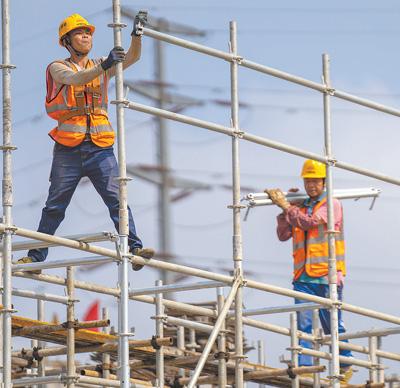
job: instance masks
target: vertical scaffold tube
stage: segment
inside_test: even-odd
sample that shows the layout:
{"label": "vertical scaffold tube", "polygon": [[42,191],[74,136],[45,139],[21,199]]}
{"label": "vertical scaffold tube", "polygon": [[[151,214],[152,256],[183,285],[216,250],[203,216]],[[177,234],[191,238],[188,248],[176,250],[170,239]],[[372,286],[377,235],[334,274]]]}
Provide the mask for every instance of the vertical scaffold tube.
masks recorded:
{"label": "vertical scaffold tube", "polygon": [[[378,356],[377,358],[378,366],[379,364],[378,375],[378,383],[384,383],[385,381],[385,370],[383,366],[381,365],[382,363],[382,358]],[[380,350],[382,346],[382,337],[378,336],[377,339],[377,349]]]}
{"label": "vertical scaffold tube", "polygon": [[[330,373],[332,381],[332,388],[340,388],[339,371],[339,349],[338,326],[338,303],[337,280],[336,255],[335,246],[335,227],[333,203],[333,167],[328,163],[326,167],[326,186],[328,210],[328,218],[327,229],[329,252],[329,258],[328,262],[329,272],[329,296],[333,303],[330,312],[331,338],[332,338],[331,347],[332,357],[330,361]],[[330,75],[329,58],[328,54],[323,54],[323,77],[326,90],[323,95],[324,117],[324,133],[326,157],[328,161],[332,160],[331,131],[331,122],[330,93],[331,84],[330,83]]]}
{"label": "vertical scaffold tube", "polygon": [[11,357],[12,335],[11,330],[12,300],[11,277],[12,237],[12,218],[13,192],[12,191],[12,151],[13,149],[11,141],[12,137],[11,112],[11,71],[12,67],[10,63],[10,25],[9,4],[9,0],[2,0],[2,83],[3,105],[3,171],[2,192],[3,222],[7,228],[3,235],[3,248],[2,257],[3,261],[2,265],[3,273],[3,330],[2,334],[3,338],[3,381],[4,387],[11,387]]}
{"label": "vertical scaffold tube", "polygon": [[[37,317],[39,321],[45,321],[45,301],[41,300],[37,300]],[[43,359],[39,361],[38,368],[38,377],[43,377],[45,376],[45,372],[46,358],[41,358]],[[45,348],[45,342],[43,341],[38,341],[38,348],[42,349]],[[45,386],[39,383],[38,388],[45,388]]]}
{"label": "vertical scaffold tube", "polygon": [[[319,311],[320,310],[317,309],[313,310],[312,327],[312,334],[317,337],[320,337],[322,333],[321,334],[321,329],[319,326]],[[321,384],[320,374],[318,373],[314,373],[313,376],[313,388],[320,388]],[[316,340],[314,343],[313,341],[313,349],[317,351],[319,351],[321,346],[320,345]],[[316,367],[320,365],[320,359],[317,357],[313,357],[313,363]]]}
{"label": "vertical scaffold tube", "polygon": [[[156,338],[163,338],[163,317],[164,313],[163,298],[163,294],[159,292],[156,296],[156,318],[155,316],[156,324]],[[156,349],[156,366],[157,386],[160,388],[164,388],[164,355],[163,348],[161,345],[160,349]],[[163,280],[157,280],[155,284],[159,287],[163,285]]]}
{"label": "vertical scaffold tube", "polygon": [[[291,348],[291,365],[293,368],[297,368],[298,366],[299,342],[298,340],[297,327],[297,313],[294,312],[290,314],[290,326]],[[300,384],[298,375],[296,375],[292,380],[292,388],[299,388]]]}
{"label": "vertical scaffold tube", "polygon": [[370,337],[369,338],[369,355],[370,361],[373,365],[373,366],[369,371],[369,381],[372,383],[377,383],[378,381],[378,371],[377,367],[378,363],[378,360],[376,352],[378,343],[377,338],[376,336],[372,336]]}
{"label": "vertical scaffold tube", "polygon": [[[239,153],[239,138],[240,134],[239,121],[238,84],[238,59],[234,59],[230,64],[231,76],[231,115],[232,125],[236,133],[232,139],[232,170],[233,204],[232,208],[233,212],[233,256],[235,275],[242,277],[242,242],[240,212],[241,211],[240,194],[240,176]],[[243,369],[242,365],[243,353],[243,322],[242,310],[243,290],[241,284],[237,291],[235,302],[235,356],[236,360],[235,371],[235,388],[243,388]],[[230,45],[232,54],[237,58],[237,27],[235,21],[230,21]]]}
{"label": "vertical scaffold tube", "polygon": [[[103,353],[102,356],[102,377],[105,379],[109,379],[110,376],[111,358],[109,353]],[[102,310],[102,319],[104,320],[108,320],[109,318],[109,313],[108,308],[104,307]],[[110,334],[110,328],[111,327],[107,326],[103,328],[103,332],[106,334]]]}
{"label": "vertical scaffold tube", "polygon": [[[119,265],[119,284],[120,290],[118,326],[119,328],[119,347],[118,351],[119,367],[119,378],[121,383],[121,387],[126,388],[130,387],[129,344],[128,308],[129,292],[129,287],[128,272],[129,268],[128,251],[128,242],[129,224],[127,198],[127,186],[125,140],[124,115],[124,109],[123,104],[117,103],[116,107],[118,150],[119,178],[119,199],[120,203],[119,214],[119,231],[120,243],[119,247],[121,256],[121,261]],[[114,46],[122,46],[122,28],[120,2],[119,0],[113,0],[113,22],[112,26],[114,31]],[[122,62],[116,64],[115,79],[116,100],[121,102],[124,98],[123,93],[123,73]]]}
{"label": "vertical scaffold tube", "polygon": [[75,388],[75,377],[76,373],[75,366],[75,329],[73,325],[75,320],[74,305],[75,293],[74,288],[74,267],[67,267],[67,293],[68,297],[67,314],[67,323],[68,327],[67,336],[67,388]]}
{"label": "vertical scaffold tube", "polygon": [[[225,322],[221,325],[221,330],[218,339],[218,353],[219,357],[218,364],[218,388],[225,388],[227,384],[227,378],[226,359],[225,354],[226,356],[226,336],[225,331],[226,327]],[[217,299],[218,315],[221,314],[222,309],[224,305],[225,300],[222,287],[217,287]]]}
{"label": "vertical scaffold tube", "polygon": [[[262,340],[258,340],[257,342],[258,360],[258,364],[261,365],[265,365],[265,356],[264,341]],[[259,384],[258,387],[261,388],[265,388],[265,384]]]}
{"label": "vertical scaffold tube", "polygon": [[[184,354],[185,348],[185,328],[182,326],[177,326],[177,348],[182,351],[183,355]],[[178,372],[179,377],[185,377],[185,370],[184,368],[180,368]],[[183,319],[187,319],[187,317],[183,315]]]}

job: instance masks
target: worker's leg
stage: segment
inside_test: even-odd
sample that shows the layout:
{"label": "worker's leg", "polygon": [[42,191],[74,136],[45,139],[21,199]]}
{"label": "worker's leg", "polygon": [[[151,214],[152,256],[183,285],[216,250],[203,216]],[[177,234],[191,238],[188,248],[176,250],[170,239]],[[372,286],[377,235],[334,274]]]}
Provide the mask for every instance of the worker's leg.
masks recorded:
{"label": "worker's leg", "polygon": [[[326,309],[323,309],[319,311],[321,323],[325,334],[330,334],[331,332],[330,315],[330,311]],[[345,333],[346,331],[342,317],[342,311],[340,308],[338,311],[338,328],[339,334]],[[321,294],[320,296],[324,297],[329,298],[329,285],[320,285],[321,289]],[[349,357],[353,356],[351,351],[344,349],[340,349],[339,353],[343,356]],[[343,299],[343,286],[338,286],[338,297],[341,302]],[[341,362],[340,367],[346,367],[350,364],[342,364]],[[348,342],[348,340],[344,340],[343,342]]]}
{"label": "worker's leg", "polygon": [[[119,230],[119,190],[118,181],[119,171],[117,162],[112,147],[102,148],[97,146],[91,142],[84,143],[85,149],[83,163],[85,176],[87,175],[102,198],[109,210],[110,216],[117,230]],[[128,206],[129,224],[129,229],[128,244],[131,251],[135,248],[142,248],[142,243],[136,233],[135,225],[131,210]]]}
{"label": "worker's leg", "polygon": [[[303,311],[297,312],[297,327],[300,331],[311,334],[312,332],[312,310]],[[309,283],[297,282],[293,282],[293,290],[313,295],[315,294],[314,288],[315,284]],[[299,356],[299,366],[309,366],[313,365],[312,356],[301,354]],[[301,339],[300,338],[299,343],[300,347],[308,348],[312,348],[312,342]],[[296,298],[295,301],[296,304],[301,303],[305,303],[308,301]]]}
{"label": "worker's leg", "polygon": [[[79,146],[75,147],[66,147],[55,143],[50,179],[50,186],[47,200],[45,206],[42,211],[41,219],[39,224],[38,231],[47,234],[53,235],[64,218],[66,209],[69,204],[73,194],[81,177],[81,166]],[[28,256],[34,261],[44,261],[48,253],[48,248],[42,248],[38,249],[33,249],[28,252]]]}

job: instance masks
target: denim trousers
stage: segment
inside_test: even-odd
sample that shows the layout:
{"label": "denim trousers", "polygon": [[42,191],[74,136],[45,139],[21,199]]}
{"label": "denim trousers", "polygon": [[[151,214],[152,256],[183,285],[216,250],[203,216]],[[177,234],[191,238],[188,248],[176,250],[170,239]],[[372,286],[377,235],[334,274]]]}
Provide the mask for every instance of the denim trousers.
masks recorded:
{"label": "denim trousers", "polygon": [[[118,182],[119,170],[112,146],[103,148],[96,145],[90,141],[85,141],[76,147],[69,147],[56,143],[54,147],[52,167],[50,177],[50,186],[47,201],[43,209],[38,231],[47,234],[53,235],[64,218],[66,210],[81,178],[87,176],[101,197],[108,209],[111,218],[117,231],[119,227],[119,189]],[[128,244],[130,249],[142,247],[142,243],[136,233],[135,225],[131,211],[128,206],[129,218],[129,229]],[[48,252],[48,248],[31,249],[27,254],[35,261],[40,262],[46,259]]]}
{"label": "denim trousers", "polygon": [[[329,285],[303,282],[293,282],[293,290],[326,298],[329,298]],[[307,310],[305,311],[297,312],[298,330],[311,334],[312,332],[312,310]],[[319,309],[319,315],[320,321],[325,334],[331,334],[330,313],[328,309]],[[299,356],[299,366],[309,366],[313,365],[312,360],[312,356],[301,354]],[[338,313],[338,317],[339,335],[346,332],[342,317],[342,312],[339,308]],[[312,349],[312,342],[301,339],[299,343],[301,347],[310,348]],[[340,355],[349,357],[353,357],[350,350],[340,349]],[[342,301],[343,291],[343,286],[338,286],[338,297],[340,301]],[[307,301],[299,299],[295,299],[295,303],[306,303]],[[343,367],[350,366],[341,362],[340,366]],[[343,342],[348,342],[347,340]]]}

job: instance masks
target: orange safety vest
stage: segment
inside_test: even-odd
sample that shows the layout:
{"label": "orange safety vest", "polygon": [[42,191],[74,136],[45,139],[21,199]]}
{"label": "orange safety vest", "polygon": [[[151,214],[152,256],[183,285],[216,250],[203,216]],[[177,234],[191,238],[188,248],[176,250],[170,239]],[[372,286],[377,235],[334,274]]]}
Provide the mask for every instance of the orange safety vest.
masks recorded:
{"label": "orange safety vest", "polygon": [[[46,110],[48,115],[52,118],[58,121],[58,126],[53,129],[49,132],[50,137],[57,142],[66,146],[73,147],[78,145],[83,142],[86,134],[90,134],[91,140],[100,147],[105,147],[113,145],[115,136],[110,121],[109,123],[107,108],[108,99],[107,94],[108,78],[105,72],[87,84],[78,86],[70,85],[62,85],[58,89],[49,71],[50,64],[47,68],[46,73],[47,90],[46,101]],[[86,65],[86,69],[94,67],[102,61],[100,60],[89,60]],[[79,71],[72,62],[66,60],[64,61],[56,61],[67,65],[75,72]]]}
{"label": "orange safety vest", "polygon": [[[304,271],[311,277],[322,277],[328,275],[329,243],[328,245],[327,224],[321,224],[306,231],[298,227],[292,227],[293,250],[294,266],[294,280],[298,279]],[[335,235],[335,246],[337,270],[342,272],[344,276],[346,274],[345,255],[345,246],[343,230],[343,225],[340,230]],[[326,197],[313,207],[312,214],[315,214],[322,205],[326,203]],[[300,209],[302,213],[306,214],[308,208],[304,207]]]}

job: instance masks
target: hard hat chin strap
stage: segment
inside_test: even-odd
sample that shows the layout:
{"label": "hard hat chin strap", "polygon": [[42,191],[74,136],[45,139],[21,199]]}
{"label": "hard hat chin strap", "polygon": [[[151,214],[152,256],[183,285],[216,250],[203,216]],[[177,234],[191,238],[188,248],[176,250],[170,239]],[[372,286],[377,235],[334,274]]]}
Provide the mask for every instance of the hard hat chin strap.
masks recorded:
{"label": "hard hat chin strap", "polygon": [[72,54],[74,54],[79,57],[85,56],[86,54],[77,50],[73,47],[69,36],[67,34],[63,39],[64,47],[66,47],[68,51]]}

